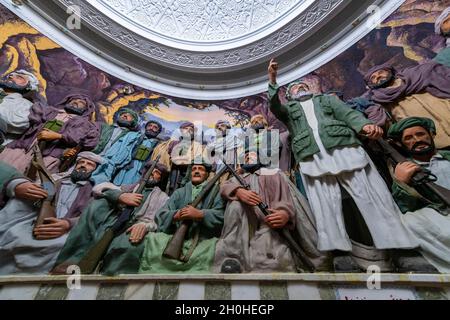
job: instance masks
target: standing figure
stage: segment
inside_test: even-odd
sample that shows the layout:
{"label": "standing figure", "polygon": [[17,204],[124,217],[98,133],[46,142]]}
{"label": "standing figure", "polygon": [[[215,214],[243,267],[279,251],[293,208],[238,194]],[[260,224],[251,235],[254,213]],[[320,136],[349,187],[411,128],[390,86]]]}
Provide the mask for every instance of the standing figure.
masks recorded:
{"label": "standing figure", "polygon": [[101,133],[100,140],[97,146],[93,151],[103,157],[105,161],[92,175],[91,180],[97,185],[101,183],[113,181],[118,173],[126,167],[133,159],[133,152],[139,143],[142,134],[137,129],[139,121],[139,117],[137,113],[130,109],[126,108],[122,108],[117,113],[114,125],[101,124]]}
{"label": "standing figure", "polygon": [[[401,212],[395,203],[387,186],[363,148],[356,135],[361,133],[371,139],[379,139],[384,131],[372,123],[359,112],[351,109],[345,103],[333,96],[322,95],[319,89],[314,89],[306,79],[290,85],[287,92],[288,104],[281,105],[276,79],[278,64],[272,60],[269,66],[269,91],[271,111],[288,127],[292,137],[292,148],[295,158],[299,165],[308,198],[317,224],[319,236],[318,247],[319,251],[330,251],[351,252],[352,245],[346,230],[343,216],[341,187],[345,189],[354,200],[368,227],[376,248],[381,249],[407,249],[417,247],[417,243],[402,223],[400,219]],[[346,255],[335,258],[335,269],[342,265],[354,265],[351,257]]]}
{"label": "standing figure", "polygon": [[150,160],[156,147],[160,142],[158,136],[162,131],[162,126],[159,122],[153,121],[149,121],[145,127],[145,133],[143,137],[141,137],[140,142],[136,144],[133,153],[132,160],[127,164],[125,166],[122,164],[123,169],[117,172],[113,181],[116,186],[136,184],[139,180],[141,176],[141,171],[146,163]]}

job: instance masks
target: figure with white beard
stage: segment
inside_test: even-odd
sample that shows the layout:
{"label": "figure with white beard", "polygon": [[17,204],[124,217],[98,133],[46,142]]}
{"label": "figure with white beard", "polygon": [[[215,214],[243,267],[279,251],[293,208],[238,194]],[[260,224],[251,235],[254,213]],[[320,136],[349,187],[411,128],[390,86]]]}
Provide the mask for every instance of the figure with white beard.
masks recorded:
{"label": "figure with white beard", "polygon": [[387,186],[361,145],[357,135],[361,134],[370,139],[379,139],[383,134],[383,130],[364,117],[360,112],[353,110],[334,96],[322,94],[320,86],[310,79],[305,78],[288,86],[287,95],[288,103],[283,105],[279,98],[279,88],[276,82],[278,65],[273,59],[269,66],[269,89],[270,107],[275,116],[287,126],[292,138],[292,150],[299,167],[317,226],[319,239],[317,248],[321,251],[332,251],[336,253],[334,264],[336,269],[345,269],[354,265],[354,261],[347,253],[352,251],[352,244],[346,230],[343,216],[341,187],[345,189],[354,200],[366,223],[377,249],[409,249],[416,248],[418,244],[400,220],[401,213],[394,201]]}

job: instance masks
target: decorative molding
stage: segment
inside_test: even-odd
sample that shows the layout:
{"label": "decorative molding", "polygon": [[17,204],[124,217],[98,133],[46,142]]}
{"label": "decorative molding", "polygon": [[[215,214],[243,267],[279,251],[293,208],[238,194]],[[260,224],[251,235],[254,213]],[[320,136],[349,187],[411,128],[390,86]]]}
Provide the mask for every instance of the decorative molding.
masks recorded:
{"label": "decorative molding", "polygon": [[82,19],[96,30],[112,40],[127,48],[153,60],[167,65],[192,69],[217,69],[235,67],[251,63],[275,54],[298,40],[329,15],[333,13],[336,8],[343,4],[344,0],[316,0],[293,21],[261,40],[244,46],[223,51],[206,53],[182,50],[164,45],[158,42],[152,41],[139,34],[132,32],[101,12],[93,6],[82,0],[58,0],[65,6],[80,6]]}
{"label": "decorative molding", "polygon": [[[99,52],[95,45],[91,44],[70,32],[56,22],[51,14],[46,14],[41,8],[34,6],[31,1],[27,1],[24,6],[16,6],[12,4],[12,0],[0,0],[3,5],[39,31],[75,55],[104,71],[129,83],[157,92],[171,96],[200,100],[222,100],[238,98],[259,94],[267,90],[267,77],[255,77],[250,81],[235,81],[231,75],[224,84],[214,86],[204,82],[199,78],[198,83],[185,83],[161,77],[157,78],[143,71],[137,66],[132,65],[110,56],[108,52]],[[349,48],[366,35],[372,30],[365,22],[372,17],[370,13],[363,13],[355,22],[342,30],[334,37],[311,52],[306,56],[301,57],[290,65],[282,66],[278,79],[280,86],[289,83],[317,69]],[[380,9],[379,14],[383,21],[403,4],[405,0],[375,0]],[[232,72],[232,68],[226,68]]]}

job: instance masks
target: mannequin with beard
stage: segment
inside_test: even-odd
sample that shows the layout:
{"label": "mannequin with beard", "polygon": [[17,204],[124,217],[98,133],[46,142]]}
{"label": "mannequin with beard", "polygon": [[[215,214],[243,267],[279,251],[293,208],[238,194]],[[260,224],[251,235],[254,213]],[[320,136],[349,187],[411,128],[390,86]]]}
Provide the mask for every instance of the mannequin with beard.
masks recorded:
{"label": "mannequin with beard", "polygon": [[234,167],[236,167],[238,163],[238,156],[243,150],[243,142],[241,136],[237,130],[233,131],[231,125],[229,121],[223,120],[219,120],[215,126],[215,135],[212,140],[206,147],[208,154],[213,161],[216,165],[216,171],[219,171],[223,165],[223,159],[227,163]]}
{"label": "mannequin with beard", "polygon": [[159,144],[160,140],[159,141],[158,136],[162,131],[162,126],[159,122],[153,121],[149,121],[145,127],[145,134],[141,138],[139,143],[137,143],[133,152],[133,157],[130,163],[124,166],[123,169],[118,172],[113,179],[113,183],[118,186],[123,185],[128,185],[137,183],[139,181],[141,174],[141,169],[143,168],[144,164],[148,162],[152,156],[156,146]]}
{"label": "mannequin with beard", "polygon": [[[133,193],[138,185],[131,185],[118,187],[110,183],[103,183],[94,187],[94,195],[97,199],[88,206],[78,224],[69,237],[57,260],[56,267],[52,273],[66,274],[67,267],[78,263],[86,254],[101,238],[106,231],[114,225],[118,218],[117,207],[121,205],[136,207],[135,211],[126,231],[113,239],[103,259],[100,272],[109,275],[128,273],[138,273],[141,255],[144,248],[143,238],[150,232],[155,232],[157,228],[155,221],[155,213],[164,206],[169,197],[160,189],[167,181],[168,171],[164,165],[158,164],[152,173],[151,178],[147,183],[142,195]],[[149,170],[153,162],[148,162],[145,169]]]}
{"label": "mannequin with beard", "polygon": [[245,136],[244,149],[253,149],[258,150],[258,160],[265,165],[272,168],[279,168],[280,151],[282,147],[280,140],[280,135],[278,130],[273,130],[269,129],[269,125],[267,120],[262,114],[257,114],[250,119],[250,126],[247,130]]}
{"label": "mannequin with beard", "polygon": [[[158,233],[148,233],[145,239],[145,247],[142,257],[139,273],[159,274],[176,273],[209,273],[214,255],[217,238],[220,234],[223,223],[224,203],[218,191],[218,186],[214,187],[196,209],[190,205],[208,184],[208,180],[212,167],[206,163],[193,163],[191,167],[190,180],[185,186],[176,190],[167,202],[165,206],[156,213],[156,222],[158,226]],[[192,222],[183,245],[182,254],[187,256],[190,251],[190,257],[187,262],[183,262],[162,257],[163,252],[172,236],[184,220],[191,220]]]}
{"label": "mannequin with beard", "polygon": [[117,113],[114,125],[101,124],[101,134],[99,143],[93,152],[99,154],[105,159],[105,163],[100,166],[93,174],[91,179],[96,186],[101,183],[113,181],[116,175],[128,165],[132,162],[135,148],[139,145],[141,138],[141,134],[138,129],[139,117],[135,111],[127,108],[122,108]]}
{"label": "mannequin with beard", "polygon": [[448,67],[450,67],[450,7],[443,11],[436,21],[435,26],[435,30],[436,34],[445,37],[446,41],[446,47],[438,53],[434,60],[435,61]]}
{"label": "mannequin with beard", "polygon": [[429,61],[417,66],[404,69],[403,71],[399,72],[389,64],[376,66],[369,70],[365,76],[365,80],[369,91],[363,96],[379,104],[392,115],[393,118],[396,122],[409,117],[424,117],[432,119],[435,123],[437,128],[437,135],[435,139],[436,146],[441,149],[450,147],[450,88],[448,80],[450,76],[450,67],[444,65],[433,61]]}
{"label": "mannequin with beard", "polygon": [[[288,247],[275,229],[286,228],[290,229],[312,263],[319,271],[329,270],[329,260],[326,254],[320,253],[317,249],[317,231],[312,214],[306,200],[299,192],[291,181],[278,169],[269,169],[259,161],[257,150],[246,150],[245,155],[242,178],[250,185],[251,191],[244,190],[234,177],[221,185],[221,195],[228,203],[225,211],[223,231],[216,248],[214,267],[215,272],[229,273],[254,272],[262,273],[281,272],[296,272],[296,264]],[[266,218],[256,206],[262,202],[268,205],[271,215]]]}
{"label": "mannequin with beard", "polygon": [[209,163],[209,159],[207,156],[207,152],[201,141],[197,141],[197,129],[193,122],[185,122],[180,125],[180,136],[179,140],[173,143],[171,147],[170,154],[172,164],[171,169],[169,189],[169,195],[172,195],[174,191],[188,183],[190,179],[190,172],[192,161],[203,163],[205,161]]}
{"label": "mannequin with beard", "polygon": [[34,223],[39,213],[37,202],[47,197],[47,193],[42,187],[23,178],[14,179],[5,186],[7,195],[9,199],[4,207],[0,212],[0,274],[9,275],[18,273],[35,274],[46,274],[52,267],[71,230],[75,227],[84,209],[91,198],[92,186],[89,180],[91,174],[102,160],[100,157],[90,152],[80,152],[74,170],[63,178],[56,181],[56,193],[54,203],[56,218],[47,218],[43,225],[34,229]]}
{"label": "mannequin with beard", "polygon": [[37,91],[39,83],[35,75],[24,70],[18,70],[7,75],[4,79],[0,80],[0,146],[10,142],[26,131],[30,125],[28,117],[33,103],[25,97],[32,92]]}
{"label": "mannequin with beard", "polygon": [[402,218],[405,224],[413,233],[420,245],[420,252],[428,261],[442,273],[450,273],[450,209],[435,199],[432,194],[424,190],[417,191],[411,184],[412,177],[420,168],[429,170],[437,179],[435,183],[450,190],[450,152],[436,149],[433,139],[436,134],[436,128],[433,121],[427,118],[411,117],[398,122],[390,128],[388,135],[409,155],[410,161],[400,163],[395,168],[394,173],[393,196],[404,214]]}
{"label": "mannequin with beard", "polygon": [[95,105],[89,97],[81,94],[70,94],[55,107],[42,105],[41,103],[36,103],[32,106],[29,118],[30,126],[21,137],[7,145],[5,149],[0,155],[0,159],[15,167],[21,172],[25,173],[29,169],[34,152],[33,147],[38,143],[44,147],[41,150],[44,162],[50,172],[55,173],[59,171],[60,160],[70,150],[76,146],[80,146],[82,150],[92,150],[97,144],[99,136],[99,132],[96,127],[91,121],[91,117],[95,110]]}
{"label": "mannequin with beard", "polygon": [[282,105],[279,98],[279,88],[276,82],[278,65],[273,59],[269,66],[269,93],[271,110],[279,120],[286,124],[292,136],[292,149],[300,170],[310,204],[319,230],[318,250],[323,251],[333,251],[335,255],[334,264],[337,271],[354,270],[355,262],[349,254],[352,250],[352,245],[345,226],[342,205],[342,187],[349,194],[356,204],[368,228],[377,249],[408,249],[417,247],[417,243],[402,223],[400,219],[401,212],[395,203],[388,188],[371,160],[362,147],[356,134],[362,134],[374,141],[383,135],[383,130],[366,119],[360,112],[353,110],[336,97],[321,94],[321,88],[307,79],[291,84],[286,94],[289,103]]}

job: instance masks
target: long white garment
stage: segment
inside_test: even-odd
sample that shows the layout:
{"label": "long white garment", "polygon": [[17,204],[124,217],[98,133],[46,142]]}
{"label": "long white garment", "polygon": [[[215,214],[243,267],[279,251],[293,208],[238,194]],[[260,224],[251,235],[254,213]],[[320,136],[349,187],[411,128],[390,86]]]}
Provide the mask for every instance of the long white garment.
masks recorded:
{"label": "long white garment", "polygon": [[319,148],[320,152],[314,155],[312,159],[308,161],[300,162],[300,169],[303,174],[313,177],[317,177],[330,174],[335,175],[347,171],[351,171],[364,168],[368,165],[368,158],[365,151],[362,147],[347,147],[335,148],[331,150],[326,150],[320,137],[318,121],[314,109],[314,104],[312,99],[300,103],[304,111],[307,122],[313,132],[314,138]]}
{"label": "long white garment", "polygon": [[450,273],[450,216],[444,216],[433,209],[427,207],[413,212],[408,212],[402,216],[402,220],[406,226],[410,229],[416,239],[419,243],[421,253],[426,260],[442,273]]}
{"label": "long white garment", "polygon": [[[406,226],[410,229],[420,246],[420,251],[424,258],[442,273],[450,273],[450,216],[444,216],[432,208],[423,208],[414,212],[408,212],[401,217]],[[436,155],[427,163],[418,163],[431,171],[438,179],[437,184],[450,189],[450,161],[446,160],[440,155]]]}
{"label": "long white garment", "polygon": [[318,247],[319,251],[329,251],[334,250],[351,251],[352,246],[345,228],[342,206],[342,198],[339,184],[346,189],[355,202],[370,231],[376,248],[381,249],[388,249],[392,248],[405,249],[415,248],[419,245],[410,232],[403,224],[401,220],[401,213],[384,181],[371,161],[367,167],[351,172],[344,172],[338,175],[330,175],[316,178],[303,175],[306,190],[317,225],[319,238]]}

